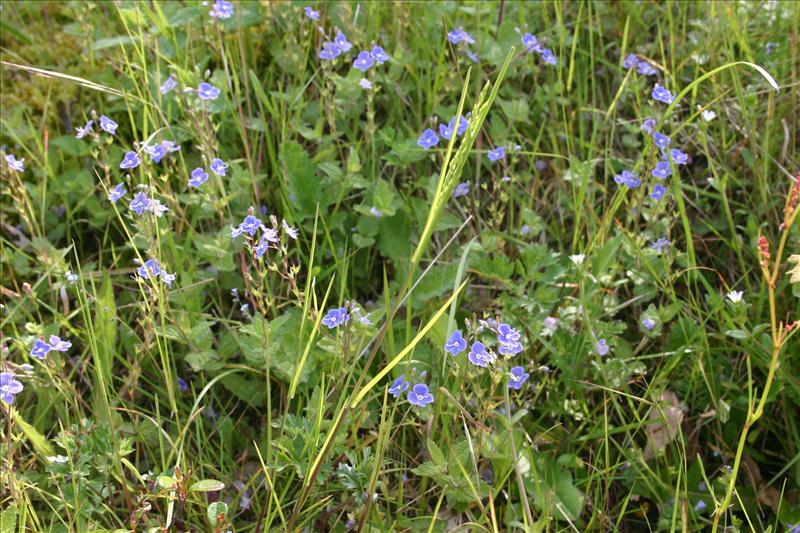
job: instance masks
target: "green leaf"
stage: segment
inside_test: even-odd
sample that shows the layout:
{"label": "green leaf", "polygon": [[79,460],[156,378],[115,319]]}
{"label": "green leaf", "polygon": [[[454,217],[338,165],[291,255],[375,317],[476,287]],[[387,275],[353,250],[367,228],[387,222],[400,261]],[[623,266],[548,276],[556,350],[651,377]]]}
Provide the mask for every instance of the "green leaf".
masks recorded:
{"label": "green leaf", "polygon": [[206,479],[195,482],[189,488],[189,492],[206,492],[219,491],[225,489],[225,484],[220,481],[212,479]]}
{"label": "green leaf", "polygon": [[285,174],[287,188],[292,202],[296,208],[294,214],[300,220],[314,216],[319,201],[321,215],[325,213],[325,208],[332,199],[330,195],[325,193],[325,187],[316,172],[317,168],[303,147],[297,141],[286,141],[281,147],[281,158]]}
{"label": "green leaf", "polygon": [[428,438],[427,444],[430,455],[433,462],[436,466],[444,466],[446,463],[444,455],[440,448],[436,445],[434,441]]}
{"label": "green leaf", "polygon": [[10,533],[16,529],[17,515],[17,507],[13,504],[9,504],[7,508],[0,512],[0,533]]}
{"label": "green leaf", "polygon": [[217,526],[220,516],[223,521],[227,515],[228,509],[227,505],[223,502],[213,502],[208,506],[207,511],[207,516],[211,524]]}
{"label": "green leaf", "polygon": [[177,485],[177,480],[172,476],[162,475],[157,477],[157,484],[161,487],[165,489],[171,489]]}
{"label": "green leaf", "polygon": [[610,266],[618,261],[617,252],[622,241],[622,235],[618,235],[605,243],[594,251],[592,255],[592,274],[597,277],[603,274],[608,270]]}

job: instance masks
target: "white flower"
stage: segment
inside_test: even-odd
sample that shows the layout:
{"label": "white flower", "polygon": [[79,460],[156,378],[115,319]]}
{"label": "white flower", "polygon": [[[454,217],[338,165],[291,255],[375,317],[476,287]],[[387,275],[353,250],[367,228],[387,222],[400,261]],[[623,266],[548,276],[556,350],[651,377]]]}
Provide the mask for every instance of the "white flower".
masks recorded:
{"label": "white flower", "polygon": [[578,254],[574,255],[571,255],[570,258],[575,265],[580,265],[584,262],[585,258],[585,254]]}
{"label": "white flower", "polygon": [[715,119],[716,117],[716,113],[712,110],[703,110],[701,114],[703,119],[707,122],[709,122]]}
{"label": "white flower", "polygon": [[727,296],[728,299],[731,303],[736,304],[743,302],[743,291],[737,291],[733,290],[728,293]]}
{"label": "white flower", "polygon": [[65,463],[69,460],[68,459],[67,457],[60,455],[56,455],[58,456],[49,456],[46,458],[48,462],[55,463]]}

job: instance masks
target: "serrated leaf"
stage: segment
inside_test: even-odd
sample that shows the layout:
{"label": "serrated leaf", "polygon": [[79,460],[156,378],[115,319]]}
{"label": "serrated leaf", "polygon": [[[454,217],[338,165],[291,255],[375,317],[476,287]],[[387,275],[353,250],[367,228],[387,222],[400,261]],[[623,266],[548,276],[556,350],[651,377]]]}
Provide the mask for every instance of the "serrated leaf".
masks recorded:
{"label": "serrated leaf", "polygon": [[444,455],[440,448],[436,445],[434,441],[428,438],[427,444],[430,455],[433,463],[437,466],[444,466],[446,462]]}

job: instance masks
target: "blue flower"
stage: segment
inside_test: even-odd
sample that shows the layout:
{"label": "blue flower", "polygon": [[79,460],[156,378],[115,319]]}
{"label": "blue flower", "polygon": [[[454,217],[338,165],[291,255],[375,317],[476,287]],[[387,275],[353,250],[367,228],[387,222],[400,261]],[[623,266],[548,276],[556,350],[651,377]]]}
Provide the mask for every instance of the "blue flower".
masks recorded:
{"label": "blue flower", "polygon": [[75,132],[77,132],[75,137],[78,139],[82,139],[88,134],[92,132],[93,124],[93,120],[88,120],[84,127],[77,127]]}
{"label": "blue flower", "polygon": [[157,217],[161,217],[165,212],[169,210],[166,206],[162,204],[160,200],[154,199],[151,203],[148,209]]}
{"label": "blue flower", "polygon": [[657,322],[653,319],[649,317],[645,316],[642,320],[642,324],[644,328],[648,331],[652,331],[655,327]]}
{"label": "blue flower", "polygon": [[299,235],[297,228],[292,227],[285,221],[287,220],[282,220],[282,227],[284,231],[288,236],[294,240],[298,240],[297,239]]}
{"label": "blue flower", "polygon": [[248,233],[249,235],[254,236],[261,225],[262,224],[260,219],[252,215],[247,215],[244,219],[242,223],[237,227],[232,227],[232,238],[236,239],[235,238],[240,235],[244,233]]}
{"label": "blue flower", "polygon": [[196,167],[191,173],[191,177],[188,182],[188,186],[196,188],[198,187],[207,181],[209,176],[202,167]]}
{"label": "blue flower", "polygon": [[546,63],[552,65],[557,65],[557,59],[553,52],[549,49],[544,48],[541,53],[541,59]]}
{"label": "blue flower", "polygon": [[172,286],[172,282],[176,280],[176,273],[171,273],[173,274],[168,273],[166,270],[162,269],[161,272],[161,279],[170,289]]}
{"label": "blue flower", "polygon": [[370,53],[366,51],[361,51],[357,56],[353,63],[353,68],[359,69],[364,73],[375,64],[375,60]]}
{"label": "blue flower", "polygon": [[341,31],[337,31],[337,33],[334,39],[334,43],[339,47],[342,52],[348,52],[352,48],[352,44],[348,41],[345,35]]}
{"label": "blue flower", "polygon": [[338,308],[330,309],[320,322],[325,325],[330,329],[334,329],[348,322],[351,318],[345,307],[340,307]]}
{"label": "blue flower", "polygon": [[453,198],[456,198],[468,195],[470,191],[470,184],[467,182],[460,182],[454,189],[452,195]]}
{"label": "blue flower", "polygon": [[137,270],[137,274],[143,279],[147,280],[159,277],[161,272],[161,268],[157,259],[148,259],[143,265],[139,266]]}
{"label": "blue flower", "polygon": [[261,238],[258,245],[256,246],[254,250],[256,258],[260,259],[264,255],[268,249],[270,244],[265,234],[262,234]]}
{"label": "blue flower", "polygon": [[78,281],[79,277],[79,276],[69,271],[65,274],[66,279],[69,284],[73,284]]}
{"label": "blue flower", "polygon": [[372,83],[366,78],[363,78],[359,81],[359,85],[362,89],[367,90],[371,90],[373,87]]}
{"label": "blue flower", "polygon": [[656,165],[652,172],[653,177],[660,179],[665,179],[672,175],[672,170],[670,165],[668,161],[659,161]]}
{"label": "blue flower", "polygon": [[40,339],[37,339],[30,351],[30,355],[36,358],[43,360],[45,356],[52,348],[49,344],[44,341]]}
{"label": "blue flower", "polygon": [[159,144],[160,145],[150,146],[146,145],[142,147],[142,150],[149,155],[152,161],[157,164],[161,161],[166,154],[167,153],[166,148]]}
{"label": "blue flower", "polygon": [[517,366],[510,369],[509,376],[508,387],[516,390],[520,390],[522,386],[529,377],[529,373],[526,373],[523,367]]}
{"label": "blue flower", "polygon": [[53,350],[57,351],[64,352],[68,351],[72,344],[69,340],[62,340],[59,336],[51,335],[49,339],[49,344]]}
{"label": "blue flower", "polygon": [[135,151],[130,151],[125,154],[123,159],[120,164],[120,169],[132,169],[138,167],[141,161]]}
{"label": "blue flower", "polygon": [[657,83],[656,83],[652,92],[652,97],[654,100],[662,102],[668,104],[672,104],[674,100],[674,97],[671,92],[664,87]]}
{"label": "blue flower", "polygon": [[416,406],[423,407],[434,402],[434,396],[430,393],[427,385],[423,384],[417,384],[412,387],[407,396],[409,403]]}
{"label": "blue flower", "polygon": [[138,192],[134,197],[129,204],[129,208],[134,211],[137,215],[141,216],[145,210],[150,210],[152,207],[152,200],[143,192]]}
{"label": "blue flower", "polygon": [[627,170],[623,170],[620,174],[614,176],[614,181],[619,185],[624,185],[629,188],[635,188],[640,185],[640,181],[637,174],[633,172]]}
{"label": "blue flower", "polygon": [[436,134],[433,129],[428,128],[424,131],[417,141],[417,145],[426,150],[427,150],[437,145],[439,141],[439,138]]}
{"label": "blue flower", "polygon": [[477,366],[486,367],[495,361],[494,355],[487,351],[483,343],[478,341],[472,344],[472,346],[468,355],[468,360],[473,364]]}
{"label": "blue flower", "polygon": [[467,343],[459,330],[454,330],[445,344],[445,350],[451,354],[452,356],[456,356],[462,352],[467,349]]}
{"label": "blue flower", "polygon": [[530,53],[535,52],[540,53],[542,49],[536,37],[530,33],[526,33],[521,36],[522,43],[525,48],[525,53]]}
{"label": "blue flower", "polygon": [[465,55],[472,61],[475,63],[479,63],[479,56],[477,52],[474,52],[468,48],[465,51]]}
{"label": "blue flower", "polygon": [[106,116],[101,114],[100,121],[100,125],[101,129],[112,135],[115,135],[118,124]]}
{"label": "blue flower", "polygon": [[404,378],[404,374],[402,374],[393,382],[388,391],[392,396],[396,398],[408,389],[410,385]]}
{"label": "blue flower", "polygon": [[502,341],[499,345],[498,352],[502,355],[511,357],[516,355],[521,352],[524,348],[521,342],[517,341],[510,341],[512,342],[502,343]]}
{"label": "blue flower", "polygon": [[654,140],[654,144],[659,148],[663,150],[671,143],[670,137],[659,132],[655,132],[653,135]]}
{"label": "blue flower", "polygon": [[320,12],[315,10],[310,6],[306,6],[304,9],[305,15],[310,19],[314,21],[318,21],[320,17]]}
{"label": "blue flower", "polygon": [[674,149],[670,149],[670,155],[673,161],[677,165],[684,165],[688,164],[689,157],[688,154],[684,153],[680,150],[676,148],[672,148]]}
{"label": "blue flower", "polygon": [[464,31],[462,27],[458,27],[447,34],[447,39],[453,44],[457,44],[463,41],[468,44],[474,44],[475,42],[472,36],[468,33]]}
{"label": "blue flower", "polygon": [[670,241],[665,237],[661,237],[651,244],[650,247],[652,249],[659,255],[661,255],[665,249],[671,246]]}
{"label": "blue flower", "polygon": [[654,130],[656,124],[656,120],[651,118],[645,120],[642,125],[641,128],[644,132],[648,134],[652,134]]}
{"label": "blue flower", "polygon": [[232,3],[226,0],[215,0],[212,9],[209,13],[211,17],[219,19],[227,19],[232,17],[233,13],[233,7]]}
{"label": "blue flower", "polygon": [[660,183],[655,185],[652,191],[649,196],[657,202],[661,201],[666,193],[666,188]]}
{"label": "blue flower", "polygon": [[639,62],[639,60],[636,54],[630,53],[625,58],[623,62],[623,67],[627,69],[635,68]]}
{"label": "blue flower", "polygon": [[657,71],[654,67],[647,62],[642,61],[638,63],[637,73],[641,75],[648,76],[656,75]]}
{"label": "blue flower", "polygon": [[224,161],[218,158],[214,158],[211,162],[210,167],[211,171],[212,171],[219,176],[226,176],[226,170],[229,165],[225,164]]}
{"label": "blue flower", "polygon": [[9,168],[17,172],[24,172],[24,159],[16,159],[14,155],[10,154],[6,154],[5,158]]}
{"label": "blue flower", "polygon": [[177,82],[174,76],[170,75],[164,82],[160,87],[160,94],[164,95],[174,90],[177,86]]}
{"label": "blue flower", "polygon": [[517,341],[521,339],[521,333],[509,325],[505,323],[500,323],[497,327],[498,341],[502,343],[509,343]]}
{"label": "blue flower", "polygon": [[323,60],[332,61],[342,53],[342,51],[340,47],[334,43],[327,40],[323,45],[323,49],[319,52],[318,57]]}
{"label": "blue flower", "polygon": [[127,193],[123,183],[119,183],[108,194],[108,199],[113,203],[115,203]]}
{"label": "blue flower", "polygon": [[[443,124],[439,124],[439,132],[441,136],[449,141],[455,128],[457,136],[460,136],[464,134],[468,127],[468,119],[460,116],[458,117],[452,117],[447,125]],[[458,125],[456,126],[456,119]]]}
{"label": "blue flower", "polygon": [[205,100],[216,100],[219,96],[221,92],[218,88],[207,82],[202,82],[197,89],[197,94],[200,99]]}
{"label": "blue flower", "polygon": [[374,206],[372,206],[369,211],[371,215],[377,218],[381,218],[383,216],[383,212],[381,210]]}
{"label": "blue flower", "polygon": [[14,379],[13,373],[3,372],[0,375],[0,400],[10,405],[13,403],[15,396],[23,390],[23,385],[18,380]]}
{"label": "blue flower", "polygon": [[595,346],[596,351],[600,356],[604,356],[609,353],[610,349],[605,338],[600,338],[597,342]]}
{"label": "blue flower", "polygon": [[695,511],[700,512],[701,512],[706,509],[707,505],[705,501],[700,499],[694,507]]}
{"label": "blue flower", "polygon": [[495,162],[499,160],[504,159],[506,155],[505,148],[500,146],[491,150],[487,153],[487,157],[492,161]]}
{"label": "blue flower", "polygon": [[385,52],[383,48],[379,46],[373,46],[371,53],[370,51],[372,57],[381,65],[391,58]]}
{"label": "blue flower", "polygon": [[189,389],[188,383],[182,378],[178,376],[177,381],[180,392],[184,393],[188,391]]}

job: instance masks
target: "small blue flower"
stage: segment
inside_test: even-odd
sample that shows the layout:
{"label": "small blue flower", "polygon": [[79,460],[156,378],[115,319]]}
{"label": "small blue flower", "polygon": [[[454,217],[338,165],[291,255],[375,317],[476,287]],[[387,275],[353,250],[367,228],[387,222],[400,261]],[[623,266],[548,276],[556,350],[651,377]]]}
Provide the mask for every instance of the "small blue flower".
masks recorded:
{"label": "small blue flower", "polygon": [[370,53],[374,60],[378,62],[378,64],[382,65],[391,58],[386,53],[382,47],[378,46],[374,46]]}
{"label": "small blue flower", "polygon": [[327,41],[323,44],[323,49],[319,52],[318,57],[323,60],[332,61],[342,53],[342,49],[337,45],[333,42]]}
{"label": "small blue flower", "polygon": [[231,2],[226,0],[215,0],[212,9],[209,13],[211,17],[219,19],[227,19],[232,17],[234,11],[233,6]]}
{"label": "small blue flower", "polygon": [[659,183],[654,186],[650,194],[650,198],[657,202],[660,202],[666,193],[666,189],[663,185]]}
{"label": "small blue flower", "polygon": [[[777,43],[773,42],[767,42],[765,45],[765,50],[766,54],[771,54],[774,49],[777,45]],[[798,525],[798,528],[800,528],[800,525]]]}
{"label": "small blue flower", "polygon": [[160,94],[164,95],[174,90],[177,86],[177,80],[171,74],[163,83],[160,87]]}
{"label": "small blue flower", "polygon": [[189,389],[188,383],[182,378],[178,376],[177,381],[180,392],[184,393],[188,391]]}
{"label": "small blue flower", "polygon": [[318,21],[320,17],[320,12],[315,10],[310,6],[306,6],[304,9],[305,15],[310,19],[314,21]]}
{"label": "small blue flower", "polygon": [[108,199],[113,203],[115,203],[127,193],[123,183],[119,183],[108,194]]}
{"label": "small blue flower", "polygon": [[36,358],[43,360],[45,356],[52,348],[49,344],[44,341],[40,339],[37,339],[30,351],[30,355]]}
{"label": "small blue flower", "polygon": [[396,398],[408,389],[411,384],[404,379],[404,374],[402,374],[393,382],[388,391],[392,396]]}
{"label": "small blue flower", "polygon": [[235,238],[243,233],[247,233],[253,237],[262,223],[260,219],[252,215],[247,215],[239,226],[233,228],[232,237]]}
{"label": "small blue flower", "polygon": [[169,210],[167,206],[163,204],[157,199],[153,199],[148,209],[157,217],[161,217],[165,212]]}
{"label": "small blue flower", "polygon": [[640,181],[637,174],[633,172],[627,170],[623,170],[620,174],[614,176],[614,181],[619,185],[623,185],[629,188],[635,188],[640,185]]}
{"label": "small blue flower", "polygon": [[353,63],[353,68],[360,70],[364,73],[375,64],[375,60],[370,53],[366,51],[361,51],[357,56]]}
{"label": "small blue flower", "polygon": [[536,37],[530,33],[526,33],[521,36],[522,43],[525,48],[525,53],[530,53],[535,52],[540,53],[542,49]]}
{"label": "small blue flower", "polygon": [[674,149],[670,149],[670,155],[673,161],[677,165],[684,165],[688,164],[689,159],[689,155],[676,148],[672,148]]}
{"label": "small blue flower", "polygon": [[345,35],[340,31],[338,31],[334,39],[334,44],[339,47],[342,52],[348,52],[352,48],[352,44],[348,41]]}
{"label": "small blue flower", "polygon": [[661,237],[651,244],[650,247],[652,249],[659,255],[661,255],[665,249],[671,246],[670,241],[665,237]]}
{"label": "small blue flower", "polygon": [[56,351],[64,352],[68,351],[72,344],[69,340],[62,340],[59,336],[51,335],[49,339],[49,343],[52,349]]}
{"label": "small blue flower", "polygon": [[160,145],[150,146],[146,145],[142,147],[142,150],[150,156],[152,162],[158,164],[163,158],[167,154],[166,148],[159,144]]}
{"label": "small blue flower", "polygon": [[651,331],[655,328],[656,324],[656,321],[650,317],[646,316],[642,319],[642,325],[647,331]]}
{"label": "small blue flower", "polygon": [[660,179],[665,179],[672,175],[672,170],[670,165],[668,161],[659,161],[656,165],[652,172],[653,177]]}
{"label": "small blue flower", "polygon": [[372,83],[366,78],[363,78],[359,81],[359,85],[362,89],[367,90],[371,90],[373,87]]}
{"label": "small blue flower", "polygon": [[470,184],[467,182],[460,182],[454,189],[452,195],[453,198],[457,198],[468,195],[470,191]]}
{"label": "small blue flower", "polygon": [[82,139],[88,134],[92,132],[93,124],[93,120],[88,120],[84,127],[77,127],[75,132],[77,132],[75,137],[78,139]]}
{"label": "small blue flower", "polygon": [[210,170],[219,176],[226,176],[226,170],[229,166],[222,160],[218,158],[214,158],[211,162],[210,166]]}
{"label": "small blue flower", "polygon": [[670,145],[671,141],[670,137],[659,132],[655,132],[653,135],[654,143],[658,148],[662,149],[666,149],[666,147]]}
{"label": "small blue flower", "polygon": [[541,59],[546,63],[550,65],[557,65],[557,59],[553,52],[550,49],[544,48],[541,53]]}
{"label": "small blue flower", "polygon": [[260,259],[267,251],[269,247],[269,241],[266,237],[266,235],[262,234],[261,238],[258,244],[254,250],[256,258]]}
{"label": "small blue flower", "polygon": [[671,92],[664,87],[657,83],[656,83],[652,92],[652,97],[654,100],[662,102],[666,104],[672,104],[674,100],[674,97]]}
{"label": "small blue flower", "polygon": [[282,220],[282,228],[287,235],[294,240],[297,240],[299,233],[297,228],[291,227],[286,220]]}
{"label": "small blue flower", "polygon": [[416,406],[423,407],[434,402],[434,396],[430,393],[427,385],[423,384],[417,384],[412,387],[407,396],[409,403]]}
{"label": "small blue flower", "polygon": [[134,211],[137,215],[141,216],[145,210],[150,210],[152,207],[152,200],[143,192],[138,192],[134,197],[129,204],[129,208]]}
{"label": "small blue flower", "polygon": [[437,145],[439,141],[439,138],[436,134],[433,129],[428,128],[424,131],[417,141],[417,145],[426,150],[427,150]]}
{"label": "small blue flower", "polygon": [[456,356],[462,352],[467,349],[467,342],[464,338],[459,330],[454,330],[445,344],[445,350],[453,356]]}
{"label": "small blue flower", "polygon": [[600,356],[604,356],[609,353],[610,349],[605,338],[600,338],[597,342],[595,346],[596,351]]}
{"label": "small blue flower", "polygon": [[79,278],[79,276],[75,274],[70,271],[68,271],[65,275],[67,282],[72,285],[73,284],[77,282]]}
{"label": "small blue flower", "polygon": [[498,341],[501,343],[511,343],[517,341],[521,339],[521,333],[517,330],[508,324],[504,323],[500,323],[497,327],[497,331]]}
{"label": "small blue flower", "polygon": [[207,181],[209,176],[207,172],[201,167],[196,167],[191,173],[191,177],[187,185],[194,188],[198,187]]}
{"label": "small blue flower", "polygon": [[161,272],[161,268],[157,259],[149,259],[142,265],[138,267],[137,272],[138,276],[146,280],[159,277]]}
{"label": "small blue flower", "polygon": [[448,40],[453,44],[457,44],[461,42],[464,42],[468,44],[474,44],[475,42],[472,36],[468,33],[464,31],[462,27],[458,27],[447,34]]}
{"label": "small blue flower", "polygon": [[330,309],[320,322],[325,325],[330,329],[334,329],[348,322],[351,318],[345,307],[340,307],[338,308]]}
{"label": "small blue flower", "polygon": [[24,159],[17,159],[13,154],[6,154],[5,158],[9,168],[17,172],[24,172]]}
{"label": "small blue flower", "polygon": [[626,69],[631,69],[636,67],[639,62],[639,60],[636,54],[630,53],[625,58],[623,62],[623,67]]}
{"label": "small blue flower", "polygon": [[[459,136],[463,135],[466,131],[468,127],[468,121],[466,118],[460,117],[452,117],[447,125],[443,124],[439,124],[439,132],[441,136],[449,141],[455,128],[456,134]],[[458,119],[458,125],[456,128],[456,119]]]}
{"label": "small blue flower", "polygon": [[202,100],[216,100],[221,93],[220,89],[207,82],[202,82],[197,89],[197,93],[198,97]]}
{"label": "small blue flower", "polygon": [[115,135],[118,124],[106,116],[101,114],[100,121],[100,125],[101,129],[112,135]]}
{"label": "small blue flower", "polygon": [[645,61],[641,61],[638,64],[637,72],[641,75],[648,76],[656,75],[657,71],[652,65]]}
{"label": "small blue flower", "polygon": [[505,147],[500,146],[491,150],[487,153],[487,157],[494,162],[505,158],[506,154]]}
{"label": "small blue flower", "polygon": [[487,351],[483,343],[478,341],[472,344],[472,346],[468,355],[468,360],[473,364],[477,366],[486,367],[495,361],[494,355]]}
{"label": "small blue flower", "polygon": [[515,356],[523,350],[524,348],[521,342],[517,341],[511,341],[507,342],[500,342],[499,345],[498,352],[502,355],[506,356],[511,357]]}
{"label": "small blue flower", "polygon": [[141,161],[135,151],[130,151],[125,154],[123,159],[120,164],[120,169],[132,169],[138,167]]}
{"label": "small blue flower", "polygon": [[522,386],[529,377],[529,373],[526,373],[523,367],[517,366],[510,369],[509,376],[508,387],[516,390],[520,390]]}
{"label": "small blue flower", "polygon": [[15,376],[11,373],[3,372],[0,375],[0,400],[10,405],[14,402],[15,396],[21,392],[24,387],[18,380],[14,379]]}
{"label": "small blue flower", "polygon": [[694,507],[695,511],[700,512],[704,511],[707,507],[707,505],[705,501],[700,499]]}
{"label": "small blue flower", "polygon": [[465,55],[472,61],[475,63],[479,63],[479,56],[477,52],[474,52],[468,48],[465,51]]}
{"label": "small blue flower", "polygon": [[379,218],[383,217],[383,213],[381,210],[374,206],[372,206],[369,211],[371,215],[377,218]]}
{"label": "small blue flower", "polygon": [[161,272],[161,279],[170,289],[172,286],[172,282],[176,280],[176,273],[171,273],[173,274],[168,273],[166,270],[162,269]]}
{"label": "small blue flower", "polygon": [[653,132],[655,128],[656,124],[656,120],[651,118],[645,120],[642,125],[641,128],[644,132],[651,135]]}

